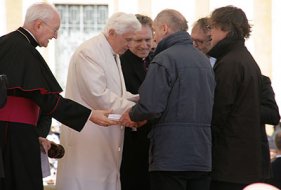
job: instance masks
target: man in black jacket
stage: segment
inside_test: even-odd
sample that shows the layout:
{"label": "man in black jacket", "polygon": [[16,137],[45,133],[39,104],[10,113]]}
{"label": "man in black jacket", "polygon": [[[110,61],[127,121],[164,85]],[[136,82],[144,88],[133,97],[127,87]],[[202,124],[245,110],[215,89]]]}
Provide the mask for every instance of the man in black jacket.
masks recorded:
{"label": "man in black jacket", "polygon": [[[217,86],[216,86],[212,121],[213,147],[213,164],[211,190],[222,190],[227,189],[238,190],[242,189],[249,184],[269,178],[269,174],[270,164],[268,146],[265,130],[263,124],[268,122],[268,118],[264,119],[263,108],[263,100],[267,105],[269,96],[265,95],[265,99],[261,97],[265,91],[262,89],[263,83],[261,72],[257,64],[245,46],[245,41],[250,35],[251,27],[244,12],[239,8],[231,6],[226,6],[214,10],[210,18],[211,37],[212,39],[211,44],[212,48],[207,54],[217,59],[214,68]],[[270,99],[269,104],[273,103]]]}
{"label": "man in black jacket", "polygon": [[[121,184],[122,190],[149,190],[148,159],[148,155],[149,141],[147,136],[151,128],[150,122],[149,123],[136,130],[129,128],[125,129],[124,143],[123,148],[122,161],[120,173],[121,173]],[[151,57],[152,40],[153,36],[152,31],[152,20],[147,16],[137,14],[136,16],[142,25],[141,31],[136,32],[135,36],[131,43],[130,47],[120,58],[125,82],[127,90],[133,94],[138,94],[138,90],[144,79],[146,74]]]}

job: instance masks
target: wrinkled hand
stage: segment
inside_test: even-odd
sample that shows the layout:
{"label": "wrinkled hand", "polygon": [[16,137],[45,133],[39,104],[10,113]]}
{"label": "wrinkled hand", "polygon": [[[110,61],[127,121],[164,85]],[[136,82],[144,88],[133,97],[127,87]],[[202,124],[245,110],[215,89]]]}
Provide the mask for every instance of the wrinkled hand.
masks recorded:
{"label": "wrinkled hand", "polygon": [[121,125],[128,127],[137,127],[137,123],[132,121],[130,118],[129,114],[129,110],[125,111],[127,112],[124,112],[119,121],[121,122]]}
{"label": "wrinkled hand", "polygon": [[41,146],[41,151],[45,153],[49,152],[48,151],[51,147],[51,141],[48,140],[48,139],[41,137],[39,137],[39,142]]}
{"label": "wrinkled hand", "polygon": [[113,111],[111,110],[94,110],[92,113],[91,118],[90,116],[90,121],[91,121],[96,124],[98,125],[105,126],[118,125],[119,123],[119,121],[115,121],[108,119],[108,115]]}
{"label": "wrinkled hand", "polygon": [[121,122],[121,125],[128,127],[133,127],[135,128],[143,126],[147,121],[145,120],[146,121],[135,122],[130,119],[129,113],[130,109],[128,109],[121,117],[119,121]]}

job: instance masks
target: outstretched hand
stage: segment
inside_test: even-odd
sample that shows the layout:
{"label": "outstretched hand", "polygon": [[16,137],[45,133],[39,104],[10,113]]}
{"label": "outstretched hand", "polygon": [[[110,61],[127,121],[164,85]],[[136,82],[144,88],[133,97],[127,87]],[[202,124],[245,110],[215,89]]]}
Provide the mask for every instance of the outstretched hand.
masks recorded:
{"label": "outstretched hand", "polygon": [[94,110],[92,113],[91,118],[90,116],[90,121],[91,121],[96,124],[98,125],[105,126],[117,125],[120,124],[119,121],[116,121],[108,119],[108,115],[113,111],[111,110]]}
{"label": "outstretched hand", "polygon": [[146,123],[148,122],[146,120],[138,122],[135,122],[130,119],[129,113],[130,109],[128,109],[121,117],[119,121],[121,122],[121,125],[128,127],[133,127],[135,128],[143,126]]}

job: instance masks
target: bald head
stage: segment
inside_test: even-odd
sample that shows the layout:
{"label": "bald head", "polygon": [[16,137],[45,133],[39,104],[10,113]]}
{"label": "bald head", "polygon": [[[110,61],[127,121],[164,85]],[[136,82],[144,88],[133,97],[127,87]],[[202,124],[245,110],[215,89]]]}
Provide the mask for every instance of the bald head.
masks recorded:
{"label": "bald head", "polygon": [[174,33],[180,31],[187,31],[188,29],[187,21],[186,20],[184,16],[179,12],[175,10],[171,9],[166,9],[162,11],[156,16],[156,17],[154,21],[155,22],[159,24],[167,24],[170,29],[171,33]]}
{"label": "bald head", "polygon": [[164,38],[174,33],[181,31],[187,31],[188,29],[187,21],[186,20],[184,16],[179,12],[173,9],[166,9],[158,13],[158,14],[155,19],[153,25],[155,32],[155,40],[157,43],[163,39]]}

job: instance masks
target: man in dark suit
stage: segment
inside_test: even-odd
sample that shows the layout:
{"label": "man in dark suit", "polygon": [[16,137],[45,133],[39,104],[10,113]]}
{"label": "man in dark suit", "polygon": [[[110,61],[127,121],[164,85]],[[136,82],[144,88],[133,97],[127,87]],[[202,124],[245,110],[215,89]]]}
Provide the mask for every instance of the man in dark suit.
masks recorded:
{"label": "man in dark suit", "polygon": [[272,163],[272,166],[273,176],[271,180],[271,184],[281,189],[281,131],[278,131],[275,136],[275,142],[277,149],[277,154],[275,159]]}
{"label": "man in dark suit", "polygon": [[[121,184],[122,190],[149,190],[148,156],[149,141],[147,137],[151,127],[149,123],[136,130],[129,128],[125,128],[125,134],[123,151],[121,169]],[[129,49],[120,57],[122,68],[123,73],[127,90],[134,94],[138,94],[138,90],[143,81],[145,77],[147,68],[151,58],[152,40],[153,35],[152,30],[152,21],[149,17],[142,15],[137,14],[136,16],[142,25],[141,31],[137,32],[131,44]]]}

